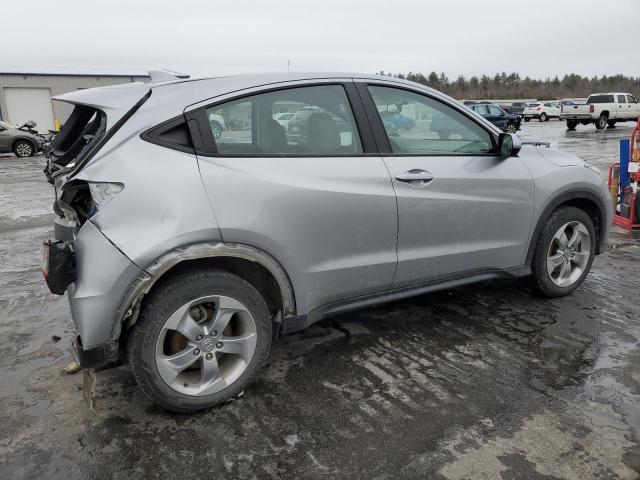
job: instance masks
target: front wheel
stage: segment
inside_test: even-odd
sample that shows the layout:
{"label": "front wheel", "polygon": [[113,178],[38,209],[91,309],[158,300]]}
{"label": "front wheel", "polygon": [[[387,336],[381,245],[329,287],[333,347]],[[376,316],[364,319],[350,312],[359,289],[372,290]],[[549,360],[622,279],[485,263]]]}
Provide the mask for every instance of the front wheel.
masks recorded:
{"label": "front wheel", "polygon": [[600,117],[596,120],[595,125],[596,129],[600,130],[605,128],[607,125],[608,120],[606,115],[600,115]]}
{"label": "front wheel", "polygon": [[544,122],[548,120],[547,114],[543,112],[543,113],[540,114],[539,119],[540,122]]}
{"label": "front wheel", "polygon": [[538,288],[541,292],[550,297],[557,297],[566,295],[574,291],[581,284],[591,268],[595,253],[596,236],[593,221],[586,212],[575,207],[567,206],[554,211],[546,223],[540,235],[534,251],[532,263],[533,275]]}
{"label": "front wheel", "polygon": [[525,117],[524,120],[525,122],[529,122],[531,119],[529,117]]}
{"label": "front wheel", "polygon": [[517,133],[517,128],[516,124],[512,123],[509,123],[506,128],[505,131],[505,132],[514,134]]}
{"label": "front wheel", "polygon": [[227,272],[212,270],[193,270],[173,277],[160,286],[146,299],[139,319],[128,339],[128,357],[134,375],[141,389],[153,402],[170,411],[186,413],[208,408],[240,395],[257,377],[269,354],[272,338],[272,322],[265,301],[255,288],[243,279]]}
{"label": "front wheel", "polygon": [[15,144],[13,149],[16,156],[21,158],[28,157],[32,156],[35,151],[32,144],[28,141],[24,140],[20,140]]}

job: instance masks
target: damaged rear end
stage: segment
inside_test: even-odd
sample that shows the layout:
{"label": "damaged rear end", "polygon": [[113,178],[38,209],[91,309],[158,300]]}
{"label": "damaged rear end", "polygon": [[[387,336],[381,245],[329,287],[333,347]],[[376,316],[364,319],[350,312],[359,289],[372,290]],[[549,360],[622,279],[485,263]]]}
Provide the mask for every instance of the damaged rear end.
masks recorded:
{"label": "damaged rear end", "polygon": [[[109,140],[145,102],[151,94],[150,85],[134,83],[126,85],[83,90],[59,96],[53,99],[71,104],[73,111],[61,131],[46,148],[47,165],[44,173],[55,190],[54,213],[54,238],[45,241],[43,245],[43,274],[49,290],[58,295],[67,294],[71,307],[71,312],[78,334],[75,343],[76,357],[81,366],[88,368],[100,368],[116,361],[117,345],[95,345],[105,334],[89,324],[82,324],[82,319],[102,314],[113,307],[106,304],[108,295],[99,295],[95,292],[79,292],[76,284],[79,279],[87,280],[93,278],[92,285],[101,285],[100,277],[113,279],[123,275],[139,274],[139,269],[112,244],[91,221],[92,217],[126,187],[121,181],[88,181],[76,177],[80,171],[109,148]],[[101,260],[99,264],[93,262],[90,268],[82,265],[82,244],[90,244],[90,250]],[[102,282],[106,293],[111,293],[112,285]],[[104,305],[100,298],[105,296]]]}

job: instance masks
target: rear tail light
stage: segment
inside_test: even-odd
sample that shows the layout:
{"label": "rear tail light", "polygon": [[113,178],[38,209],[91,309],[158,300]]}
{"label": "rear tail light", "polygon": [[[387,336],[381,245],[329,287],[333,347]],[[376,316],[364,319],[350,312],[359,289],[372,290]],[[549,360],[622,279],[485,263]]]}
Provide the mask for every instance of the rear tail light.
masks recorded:
{"label": "rear tail light", "polygon": [[102,182],[87,182],[94,206],[96,211],[100,210],[118,194],[124,189],[124,185],[120,183]]}
{"label": "rear tail light", "polygon": [[594,105],[592,103],[590,106],[589,112],[592,113],[595,111]]}

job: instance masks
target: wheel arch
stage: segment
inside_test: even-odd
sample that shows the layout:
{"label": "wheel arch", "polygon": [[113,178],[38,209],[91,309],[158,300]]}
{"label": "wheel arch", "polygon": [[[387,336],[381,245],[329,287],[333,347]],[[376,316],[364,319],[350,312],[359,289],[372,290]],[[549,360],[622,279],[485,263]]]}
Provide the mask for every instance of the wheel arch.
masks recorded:
{"label": "wheel arch", "polygon": [[19,142],[23,141],[29,143],[34,151],[35,154],[36,150],[36,146],[34,142],[31,139],[23,137],[17,137],[12,143],[11,147],[11,151],[15,151],[15,147]]}
{"label": "wheel arch", "polygon": [[602,223],[605,217],[605,208],[599,196],[588,190],[580,190],[566,193],[554,198],[544,209],[538,220],[530,240],[525,264],[530,265],[532,260],[533,254],[541,232],[545,224],[553,212],[561,207],[568,206],[573,206],[586,212],[592,218],[596,235],[596,246],[595,253],[598,254],[603,250],[600,242],[602,234]]}
{"label": "wheel arch", "polygon": [[129,329],[135,324],[145,297],[162,283],[175,275],[188,270],[205,268],[222,269],[239,276],[256,288],[263,296],[275,321],[279,323],[283,317],[296,315],[296,308],[293,286],[287,273],[279,262],[267,252],[249,245],[217,243],[199,243],[177,248],[167,252],[147,266],[144,271],[131,285],[121,301],[113,327],[112,338],[116,339],[121,336],[123,324]]}

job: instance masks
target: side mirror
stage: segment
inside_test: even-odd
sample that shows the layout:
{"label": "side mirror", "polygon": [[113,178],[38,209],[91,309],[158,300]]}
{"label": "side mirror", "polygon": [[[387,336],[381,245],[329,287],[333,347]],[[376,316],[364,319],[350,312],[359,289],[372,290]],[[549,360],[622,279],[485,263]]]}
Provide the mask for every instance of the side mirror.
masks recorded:
{"label": "side mirror", "polygon": [[500,157],[504,158],[517,155],[521,148],[521,142],[519,138],[515,134],[505,133],[500,133],[498,141],[498,152]]}

